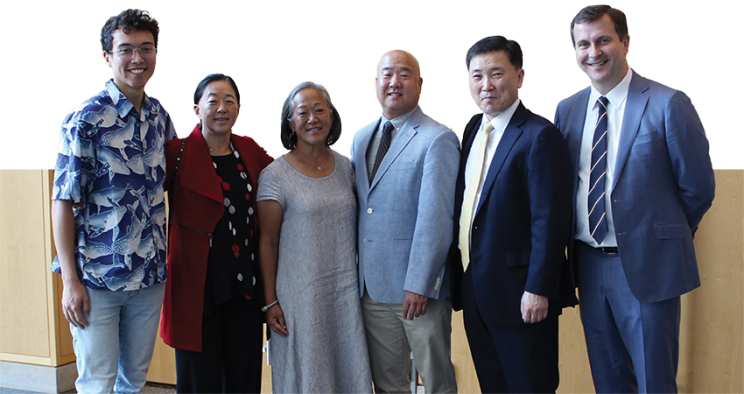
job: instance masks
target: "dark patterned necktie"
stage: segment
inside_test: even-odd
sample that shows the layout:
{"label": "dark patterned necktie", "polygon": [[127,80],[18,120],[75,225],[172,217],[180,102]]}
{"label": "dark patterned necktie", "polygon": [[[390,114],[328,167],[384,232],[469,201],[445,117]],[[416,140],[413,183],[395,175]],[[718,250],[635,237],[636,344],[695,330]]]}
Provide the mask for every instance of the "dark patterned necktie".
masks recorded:
{"label": "dark patterned necktie", "polygon": [[369,180],[370,184],[374,178],[379,167],[381,162],[386,154],[390,146],[392,138],[392,132],[394,129],[394,127],[390,121],[389,121],[384,124],[383,132],[375,161]]}
{"label": "dark patterned necktie", "polygon": [[599,114],[594,133],[591,156],[591,163],[588,199],[589,228],[592,236],[598,244],[602,242],[608,232],[606,220],[605,200],[607,160],[607,132],[608,128],[607,113],[607,106],[610,102],[605,96],[601,96],[598,100],[599,106]]}

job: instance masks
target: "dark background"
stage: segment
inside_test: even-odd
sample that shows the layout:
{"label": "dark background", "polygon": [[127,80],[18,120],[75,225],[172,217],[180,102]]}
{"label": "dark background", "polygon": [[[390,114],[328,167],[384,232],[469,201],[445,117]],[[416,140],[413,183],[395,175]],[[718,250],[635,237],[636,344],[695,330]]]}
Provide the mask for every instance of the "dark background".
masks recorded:
{"label": "dark background", "polygon": [[[180,136],[187,135],[196,119],[191,108],[194,86],[203,75],[219,71],[233,76],[240,87],[242,106],[235,132],[252,136],[273,155],[284,153],[279,142],[279,114],[283,100],[295,84],[305,80],[322,81],[330,87],[332,98],[343,118],[344,134],[334,149],[348,155],[352,133],[381,114],[374,92],[375,65],[386,49],[401,48],[411,51],[421,62],[424,80],[421,105],[425,112],[460,134],[469,117],[478,111],[469,95],[464,53],[471,43],[487,34],[502,34],[521,43],[525,56],[526,80],[519,95],[530,109],[552,120],[555,106],[562,98],[588,85],[587,77],[576,66],[568,32],[569,21],[584,4],[535,6],[526,2],[510,8],[493,4],[492,9],[461,3],[415,9],[401,9],[412,5],[400,2],[381,6],[353,6],[354,11],[332,6],[328,3],[297,6],[281,3],[252,7],[241,5],[232,6],[215,2],[183,7],[152,5],[148,8],[160,22],[161,31],[157,70],[146,91],[161,100],[173,119]],[[706,19],[705,11],[676,7],[668,9],[618,5],[628,14],[631,38],[629,62],[639,73],[686,92],[691,97],[705,125],[715,167],[739,167],[742,161],[725,152],[725,145],[737,135],[718,118],[720,97],[711,94],[719,77],[714,71],[713,60],[702,55],[702,38],[692,40],[698,22]],[[102,88],[112,71],[104,65],[97,36],[107,17],[118,12],[120,5],[99,5],[93,9],[49,8],[44,52],[38,58],[47,71],[36,81],[43,106],[40,152],[20,161],[21,166],[54,167],[60,123],[69,110]]]}

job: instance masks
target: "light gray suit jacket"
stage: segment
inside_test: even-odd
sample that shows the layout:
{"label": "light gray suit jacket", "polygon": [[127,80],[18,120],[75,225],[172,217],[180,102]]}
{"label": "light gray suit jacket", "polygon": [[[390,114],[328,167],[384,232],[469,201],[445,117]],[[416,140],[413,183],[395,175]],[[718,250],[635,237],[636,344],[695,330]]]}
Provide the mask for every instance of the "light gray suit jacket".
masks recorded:
{"label": "light gray suit jacket", "polygon": [[370,185],[366,157],[370,142],[379,125],[380,119],[357,131],[352,146],[352,163],[355,167],[359,212],[358,235],[360,296],[362,296],[365,284],[372,299],[381,303],[403,304],[406,290],[436,299],[449,297],[449,280],[445,262],[453,234],[453,216],[455,189],[459,159],[459,140],[450,129],[427,116],[417,107],[401,128],[392,143]]}

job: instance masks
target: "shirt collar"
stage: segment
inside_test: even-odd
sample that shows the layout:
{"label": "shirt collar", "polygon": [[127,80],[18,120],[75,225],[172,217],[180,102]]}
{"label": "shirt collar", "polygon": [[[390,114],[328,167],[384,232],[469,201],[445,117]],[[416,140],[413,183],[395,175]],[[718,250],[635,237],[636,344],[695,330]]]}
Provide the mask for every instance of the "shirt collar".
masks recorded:
{"label": "shirt collar", "polygon": [[[627,97],[632,76],[632,69],[629,68],[624,78],[611,90],[605,95],[611,104],[617,108],[624,102]],[[594,108],[598,99],[603,95],[592,85],[588,103],[590,109]]]}
{"label": "shirt collar", "polygon": [[389,121],[392,123],[396,130],[400,130],[400,129],[410,117],[418,108],[418,106],[407,113],[397,117],[391,120],[382,115],[381,120],[380,127],[384,127],[384,124]]}
{"label": "shirt collar", "polygon": [[[494,131],[499,133],[503,132],[506,128],[512,117],[517,108],[521,102],[521,100],[517,98],[513,104],[508,108],[504,111],[495,116],[490,122],[493,127]],[[483,113],[481,125],[489,121],[485,113]]]}
{"label": "shirt collar", "polygon": [[[118,88],[112,78],[105,83],[105,90],[110,97],[121,119],[125,117],[134,109],[134,106]],[[150,99],[145,93],[141,116],[147,116],[149,113]]]}

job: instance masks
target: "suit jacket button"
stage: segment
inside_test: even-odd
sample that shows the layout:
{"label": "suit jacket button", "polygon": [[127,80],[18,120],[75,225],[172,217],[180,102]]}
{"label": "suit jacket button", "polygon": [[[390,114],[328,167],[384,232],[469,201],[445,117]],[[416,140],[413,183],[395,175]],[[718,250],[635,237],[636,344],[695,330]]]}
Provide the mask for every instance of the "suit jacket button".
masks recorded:
{"label": "suit jacket button", "polygon": [[373,211],[372,208],[368,208],[367,211],[368,214],[372,214]]}

